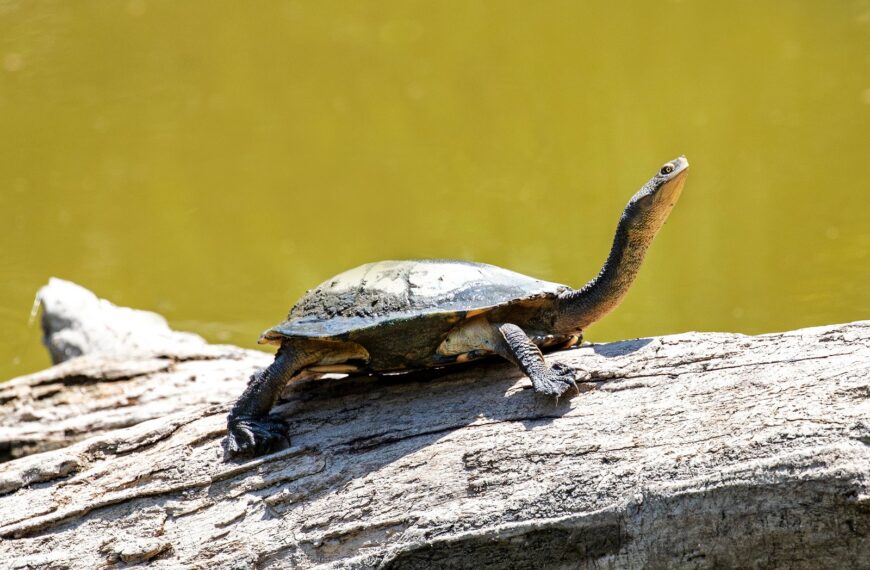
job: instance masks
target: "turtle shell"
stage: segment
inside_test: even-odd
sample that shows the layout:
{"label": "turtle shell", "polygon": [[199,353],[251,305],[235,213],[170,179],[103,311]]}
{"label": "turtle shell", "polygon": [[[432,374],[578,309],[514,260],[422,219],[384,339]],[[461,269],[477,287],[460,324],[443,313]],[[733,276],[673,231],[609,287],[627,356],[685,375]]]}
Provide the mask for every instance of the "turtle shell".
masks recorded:
{"label": "turtle shell", "polygon": [[519,320],[538,320],[558,294],[569,289],[566,285],[544,281],[488,264],[449,260],[408,260],[370,263],[339,274],[306,293],[291,310],[287,320],[264,332],[259,342],[278,344],[282,339],[303,337],[318,339],[367,341],[395,332],[416,337],[425,336],[443,337],[443,333],[460,321],[499,309],[503,312],[518,304],[529,308]]}

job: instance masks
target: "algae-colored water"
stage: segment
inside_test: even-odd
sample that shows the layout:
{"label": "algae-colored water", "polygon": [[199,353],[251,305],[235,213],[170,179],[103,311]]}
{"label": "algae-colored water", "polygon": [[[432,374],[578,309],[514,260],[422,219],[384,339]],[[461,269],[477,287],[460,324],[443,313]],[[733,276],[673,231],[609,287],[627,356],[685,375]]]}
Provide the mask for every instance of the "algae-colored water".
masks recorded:
{"label": "algae-colored water", "polygon": [[630,195],[666,160],[685,153],[693,166],[683,197],[655,244],[633,289],[619,310],[589,330],[586,338],[598,341],[693,330],[720,330],[756,333],[870,317],[870,2],[332,2],[0,1],[0,379],[46,366],[37,328],[27,324],[34,292],[53,275],[77,281],[116,303],[159,311],[174,325],[217,341],[252,346],[261,330],[279,320],[303,291],[347,267],[379,259],[430,257],[463,258],[493,263],[550,280],[579,285],[595,274],[606,255],[619,213]]}

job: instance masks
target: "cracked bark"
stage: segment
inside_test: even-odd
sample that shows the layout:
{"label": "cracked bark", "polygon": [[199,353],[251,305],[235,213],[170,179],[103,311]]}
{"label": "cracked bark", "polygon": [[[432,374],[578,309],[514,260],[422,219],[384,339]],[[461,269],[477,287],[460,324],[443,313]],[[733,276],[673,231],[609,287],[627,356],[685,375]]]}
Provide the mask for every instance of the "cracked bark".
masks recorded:
{"label": "cracked bark", "polygon": [[136,311],[114,307],[69,284],[54,281],[42,294],[49,347],[63,362],[50,369],[0,385],[0,444],[7,460],[0,468],[0,559],[11,568],[89,568],[147,563],[155,568],[561,568],[870,567],[870,321],[753,337],[732,334],[694,333],[597,345],[549,355],[546,360],[577,365],[591,372],[578,395],[555,404],[533,394],[528,380],[500,362],[408,377],[307,380],[295,385],[278,408],[292,424],[292,448],[245,463],[222,463],[225,413],[253,370],[270,362],[270,354],[207,344],[196,336],[174,333],[152,315],[143,321]]}

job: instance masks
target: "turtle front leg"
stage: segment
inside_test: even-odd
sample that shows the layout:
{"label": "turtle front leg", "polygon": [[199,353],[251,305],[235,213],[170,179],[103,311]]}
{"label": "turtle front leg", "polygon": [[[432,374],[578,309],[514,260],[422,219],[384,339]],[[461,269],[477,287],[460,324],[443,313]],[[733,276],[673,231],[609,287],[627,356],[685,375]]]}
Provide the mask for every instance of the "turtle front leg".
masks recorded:
{"label": "turtle front leg", "polygon": [[501,342],[497,342],[497,351],[500,355],[516,364],[530,379],[536,392],[558,398],[570,388],[577,389],[573,371],[568,367],[561,365],[548,366],[541,351],[519,326],[510,323],[497,326]]}
{"label": "turtle front leg", "polygon": [[232,407],[227,419],[228,431],[226,445],[228,458],[258,456],[275,451],[290,443],[287,423],[282,419],[269,414],[287,382],[305,367],[315,363],[319,358],[319,351],[305,349],[286,342],[279,348],[273,363],[268,367],[253,374],[247,387]]}

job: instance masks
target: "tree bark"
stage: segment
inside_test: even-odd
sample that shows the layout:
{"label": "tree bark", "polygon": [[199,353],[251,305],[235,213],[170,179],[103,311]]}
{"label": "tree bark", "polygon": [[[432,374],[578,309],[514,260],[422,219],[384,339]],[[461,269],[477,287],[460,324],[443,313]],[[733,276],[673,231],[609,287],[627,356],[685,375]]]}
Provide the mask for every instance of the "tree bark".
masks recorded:
{"label": "tree bark", "polygon": [[158,319],[113,306],[69,283],[54,281],[41,292],[47,345],[61,363],[51,369],[0,385],[0,443],[8,460],[0,466],[0,561],[12,568],[86,568],[123,566],[142,562],[165,568],[870,568],[870,321],[751,337],[719,333],[694,333],[592,345],[548,355],[548,360],[586,369],[578,395],[555,402],[533,394],[529,380],[500,361],[415,375],[301,380],[288,389],[278,410],[291,423],[292,447],[252,461],[225,463],[222,445],[227,409],[255,368],[269,363],[269,354],[208,344],[194,336],[173,332]]}

